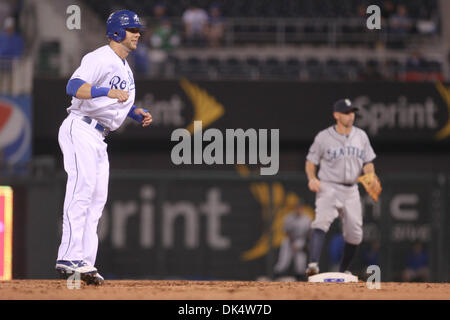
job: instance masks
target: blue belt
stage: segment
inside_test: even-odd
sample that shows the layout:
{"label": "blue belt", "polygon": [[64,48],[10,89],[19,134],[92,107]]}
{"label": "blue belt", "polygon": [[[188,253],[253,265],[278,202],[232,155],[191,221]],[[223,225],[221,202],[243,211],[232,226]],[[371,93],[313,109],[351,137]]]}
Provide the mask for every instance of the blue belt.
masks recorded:
{"label": "blue belt", "polygon": [[[103,126],[99,123],[97,122],[96,126],[95,124],[95,129],[99,130],[105,137],[109,134],[110,130],[107,128]],[[88,116],[84,116],[83,115],[82,120],[89,124],[91,124],[93,120],[89,117]]]}

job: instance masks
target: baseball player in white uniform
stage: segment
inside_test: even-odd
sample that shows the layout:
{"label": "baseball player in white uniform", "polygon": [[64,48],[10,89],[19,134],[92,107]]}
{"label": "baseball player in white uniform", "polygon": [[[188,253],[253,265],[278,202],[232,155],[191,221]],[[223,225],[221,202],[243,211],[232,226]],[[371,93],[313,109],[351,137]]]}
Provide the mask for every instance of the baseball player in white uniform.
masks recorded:
{"label": "baseball player in white uniform", "polygon": [[[357,182],[357,178],[363,173],[376,172],[372,162],[376,157],[366,133],[361,129],[354,126],[356,108],[349,99],[343,99],[336,102],[333,107],[333,114],[337,125],[333,125],[318,133],[307,155],[305,168],[308,181],[308,186],[311,191],[316,193],[316,216],[311,225],[311,232],[309,242],[309,248],[308,267],[305,274],[309,276],[319,273],[319,261],[326,233],[334,220],[339,216],[341,217],[343,235],[345,242],[342,260],[339,268],[339,272],[349,272],[348,268],[362,239],[362,209]],[[316,176],[317,167],[321,168]]]}
{"label": "baseball player in white uniform", "polygon": [[303,204],[298,204],[295,210],[285,216],[283,224],[283,229],[286,234],[286,236],[281,243],[279,251],[278,260],[274,267],[274,273],[276,277],[279,277],[287,271],[293,260],[294,262],[294,270],[297,280],[303,280],[305,273],[307,260],[307,256],[305,250],[305,246],[309,230],[310,230],[311,218],[304,210]]}
{"label": "baseball player in white uniform", "polygon": [[57,272],[65,277],[77,272],[86,283],[101,284],[105,281],[95,267],[98,245],[97,226],[107,199],[109,175],[109,163],[105,138],[109,132],[118,129],[127,116],[139,122],[146,128],[152,121],[152,117],[147,110],[134,106],[135,94],[135,86],[133,74],[126,60],[129,53],[136,49],[142,26],[136,13],[125,9],[111,14],[107,21],[107,35],[110,43],[85,55],[78,69],[74,72],[67,85],[67,93],[73,97],[68,113],[59,130],[58,141],[63,154],[65,170],[68,176],[64,204],[62,234],[56,265]]}

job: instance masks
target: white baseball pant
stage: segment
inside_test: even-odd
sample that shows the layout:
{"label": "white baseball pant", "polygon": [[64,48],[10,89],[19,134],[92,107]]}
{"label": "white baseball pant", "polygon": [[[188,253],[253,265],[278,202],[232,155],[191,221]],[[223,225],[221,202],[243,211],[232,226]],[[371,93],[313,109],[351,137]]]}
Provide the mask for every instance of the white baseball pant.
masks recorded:
{"label": "white baseball pant", "polygon": [[59,130],[58,141],[63,154],[65,171],[67,172],[67,181],[63,216],[62,237],[58,252],[58,260],[83,260],[90,265],[95,266],[98,245],[97,226],[107,199],[109,175],[109,163],[107,151],[107,145],[101,132],[94,127],[98,123],[94,120],[89,124],[83,121],[80,116],[71,113],[63,122]]}

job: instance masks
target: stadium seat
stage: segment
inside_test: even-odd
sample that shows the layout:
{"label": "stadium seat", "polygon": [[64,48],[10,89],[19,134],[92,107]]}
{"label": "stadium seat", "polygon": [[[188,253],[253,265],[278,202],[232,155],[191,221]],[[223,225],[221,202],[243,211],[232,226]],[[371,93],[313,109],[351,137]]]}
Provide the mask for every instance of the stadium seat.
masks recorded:
{"label": "stadium seat", "polygon": [[400,60],[393,58],[391,58],[386,60],[386,65],[389,69],[390,70],[397,72],[401,71],[402,67],[403,69],[403,64]]}
{"label": "stadium seat", "polygon": [[442,66],[441,62],[431,60],[433,61],[428,61],[428,65],[427,66],[428,72],[438,73],[442,72]]}
{"label": "stadium seat", "polygon": [[245,58],[245,62],[247,65],[248,66],[253,69],[258,69],[259,71],[261,64],[261,62],[258,57],[252,56]]}
{"label": "stadium seat", "polygon": [[307,69],[308,77],[312,80],[318,80],[322,78],[323,76],[323,68],[322,64],[318,59],[314,58],[310,58],[306,60],[306,71]]}
{"label": "stadium seat", "polygon": [[[291,0],[287,1],[261,0],[201,0],[197,3],[207,11],[212,3],[218,3],[221,7],[222,13],[225,18],[241,18],[246,17],[261,18],[312,18],[311,22],[298,27],[295,23],[287,22],[283,40],[285,44],[296,44],[307,43],[319,45],[330,44],[331,34],[335,29],[325,21],[316,18],[344,18],[338,28],[338,32],[335,43],[339,45],[366,46],[373,47],[380,39],[367,31],[364,23],[350,24],[346,18],[358,18],[358,5],[377,4],[382,6],[383,0],[366,1],[358,0],[347,0],[343,1],[329,0]],[[277,44],[281,39],[277,37],[278,23],[251,23],[234,24],[226,30],[234,33],[228,38],[234,45],[261,44]],[[94,1],[83,0],[88,5],[104,19],[117,7],[126,7],[139,13],[143,19],[152,18],[153,8],[160,0],[141,1],[137,0],[126,0],[122,1],[116,0]],[[438,33],[440,24],[438,0],[411,0],[402,2],[407,7],[408,15],[413,21],[422,20],[435,25]],[[180,19],[191,1],[165,1],[166,15],[171,18]],[[393,49],[400,49],[404,47],[405,41],[386,36],[385,45]],[[424,36],[416,26],[411,33]],[[395,0],[394,4],[400,3],[401,0]]]}
{"label": "stadium seat", "polygon": [[344,71],[344,67],[342,62],[337,59],[333,58],[329,58],[325,63],[325,70],[327,78],[331,80],[340,80],[346,78],[347,74]]}
{"label": "stadium seat", "polygon": [[221,62],[219,66],[219,73],[222,77],[227,78],[243,78],[247,75],[246,71],[245,64],[241,62],[238,58],[234,57],[229,57],[222,61]]}
{"label": "stadium seat", "polygon": [[361,72],[363,70],[363,66],[361,62],[354,58],[349,58],[343,62],[343,66],[347,73],[348,78],[351,80],[357,79],[358,76]]}
{"label": "stadium seat", "polygon": [[[234,33],[226,36],[227,45],[278,44],[281,38],[286,45],[311,44],[330,44],[330,26],[326,21],[311,19],[309,24],[292,18],[343,18],[344,24],[338,27],[338,32],[333,45],[340,47],[360,45],[372,46],[383,37],[373,37],[368,34],[364,24],[346,25],[347,18],[358,18],[358,5],[377,4],[382,6],[384,0],[365,1],[355,0],[338,1],[334,0],[294,0],[284,1],[262,0],[197,0],[196,4],[207,10],[213,2],[218,3],[225,18],[261,17],[290,18],[290,20],[260,23],[257,19],[252,22],[236,23],[225,29]],[[255,48],[255,56],[237,61],[219,61],[219,58],[203,59],[191,57],[182,61],[172,57],[162,69],[171,74],[187,74],[199,77],[207,76],[242,77],[246,75],[251,78],[268,77],[283,77],[296,78],[302,75],[309,75],[312,80],[329,79],[356,79],[362,74],[361,80],[377,71],[385,74],[389,79],[405,72],[421,72],[442,73],[442,65],[437,61],[403,63],[398,60],[384,61],[373,59],[365,62],[354,59],[329,59],[321,63],[315,55],[308,61],[301,62],[293,56],[285,60],[278,58],[257,58],[258,48]],[[94,1],[82,0],[102,17],[106,19],[113,9],[124,7],[136,11],[143,19],[152,18],[153,9],[158,2],[165,2],[167,17],[175,19],[173,23],[180,23],[180,19],[191,1],[145,0],[116,0]],[[434,22],[439,26],[439,0],[393,0],[395,5],[401,2],[407,7],[408,16],[414,20],[419,19]],[[395,41],[388,41],[384,45],[395,49]],[[284,28],[283,38],[278,37],[279,25]],[[182,27],[177,24],[178,31],[182,32]],[[367,37],[359,35],[362,31]],[[350,33],[350,37],[344,37]]]}
{"label": "stadium seat", "polygon": [[290,78],[297,78],[301,76],[302,67],[302,61],[301,61],[296,57],[291,57],[287,58],[284,65],[285,71],[285,75]]}
{"label": "stadium seat", "polygon": [[252,79],[259,78],[260,76],[261,70],[261,62],[258,57],[252,56],[248,56],[250,57],[245,58],[245,63],[246,69],[249,75]]}
{"label": "stadium seat", "polygon": [[189,57],[185,60],[181,61],[180,70],[180,75],[193,78],[200,78],[207,77],[208,75],[208,69],[206,65],[204,64],[202,60],[197,57]]}
{"label": "stadium seat", "polygon": [[405,66],[406,72],[426,72],[427,70],[427,62],[423,59],[413,60],[415,59],[408,59]]}
{"label": "stadium seat", "polygon": [[206,60],[206,64],[210,70],[213,70],[218,71],[220,63],[220,62],[219,58],[215,57],[208,57]]}
{"label": "stadium seat", "polygon": [[261,74],[265,77],[283,77],[284,75],[284,69],[280,60],[276,57],[268,57],[265,61],[262,67]]}

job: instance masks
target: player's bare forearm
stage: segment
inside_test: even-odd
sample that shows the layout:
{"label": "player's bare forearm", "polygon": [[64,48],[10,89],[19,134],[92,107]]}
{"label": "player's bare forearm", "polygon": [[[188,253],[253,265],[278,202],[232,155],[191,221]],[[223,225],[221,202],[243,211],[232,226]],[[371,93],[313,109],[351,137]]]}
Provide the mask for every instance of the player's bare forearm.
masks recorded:
{"label": "player's bare forearm", "polygon": [[305,170],[308,180],[309,181],[313,179],[317,179],[316,174],[317,166],[311,162],[307,160],[305,166]]}
{"label": "player's bare forearm", "polygon": [[145,127],[151,124],[152,120],[152,117],[150,113],[145,111],[143,108],[136,108],[134,111],[135,114],[138,115],[143,115],[142,126]]}
{"label": "player's bare forearm", "polygon": [[364,174],[371,173],[375,173],[375,171],[374,164],[372,163],[368,163],[363,166],[363,172]]}
{"label": "player's bare forearm", "polygon": [[76,98],[81,99],[91,99],[91,90],[92,86],[88,83],[84,83],[78,90],[76,93]]}
{"label": "player's bare forearm", "polygon": [[316,176],[316,174],[317,166],[311,162],[307,160],[305,166],[305,170],[308,180],[308,188],[313,192],[317,192],[320,190],[321,186],[320,182]]}

